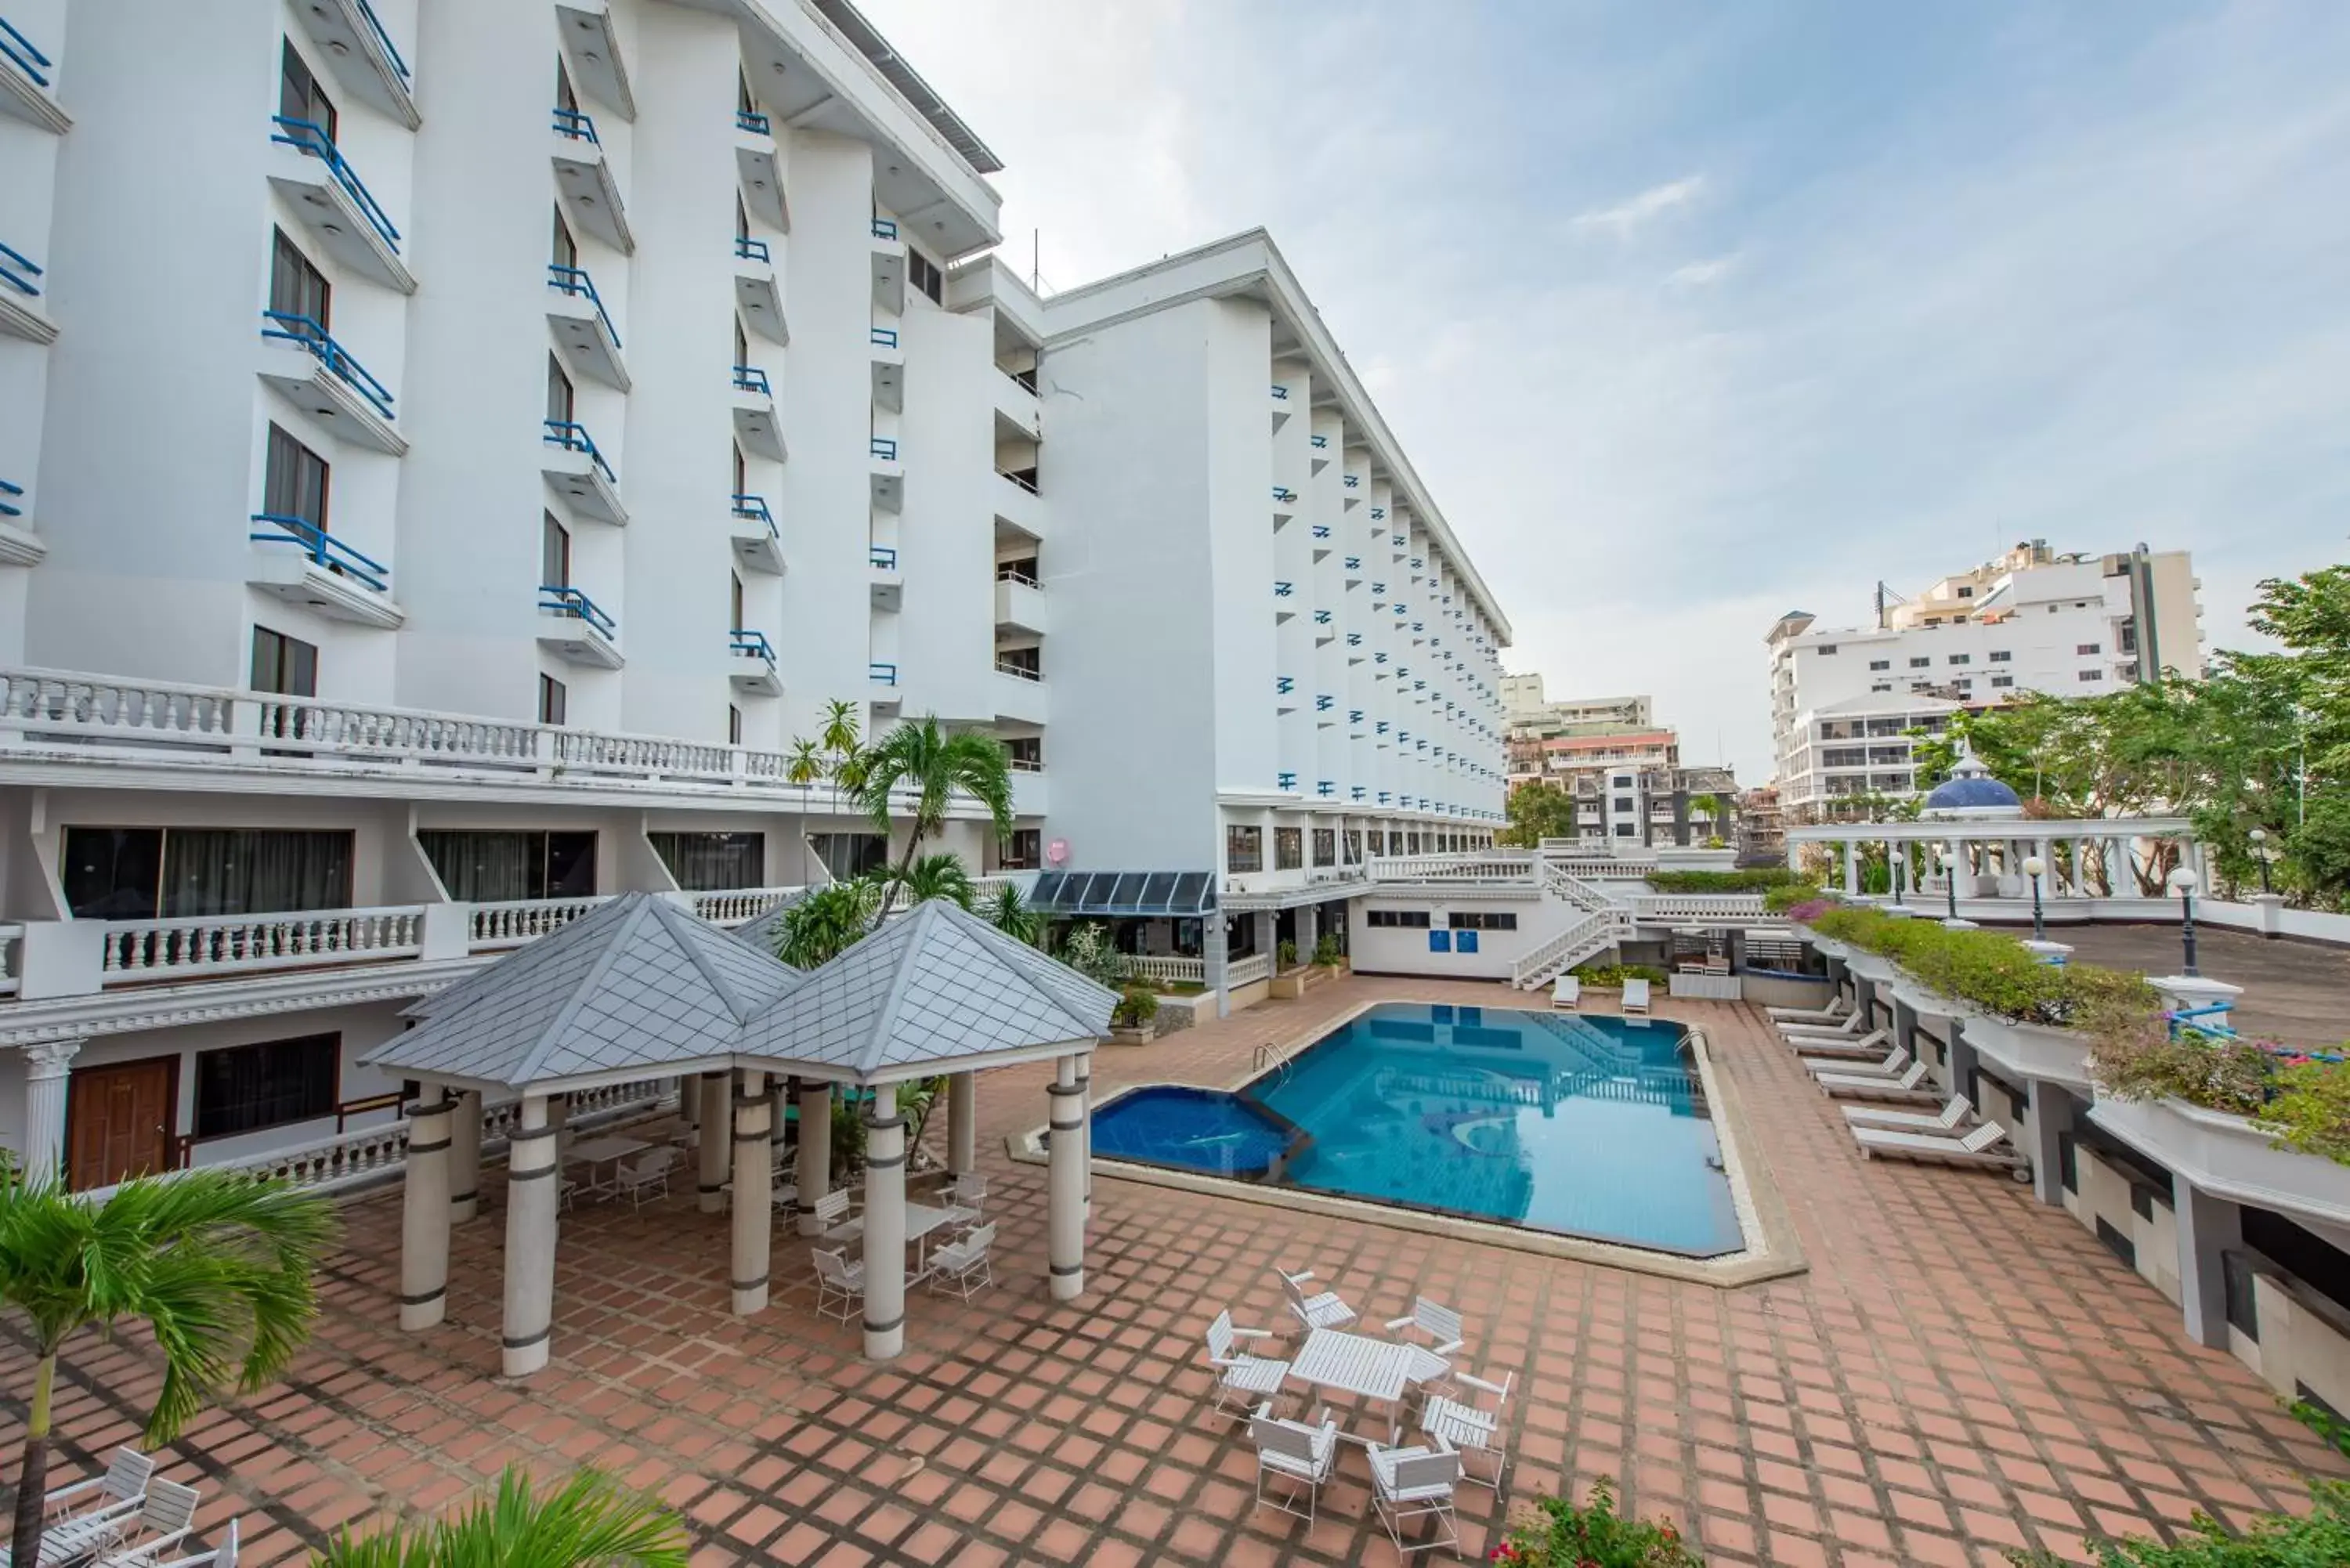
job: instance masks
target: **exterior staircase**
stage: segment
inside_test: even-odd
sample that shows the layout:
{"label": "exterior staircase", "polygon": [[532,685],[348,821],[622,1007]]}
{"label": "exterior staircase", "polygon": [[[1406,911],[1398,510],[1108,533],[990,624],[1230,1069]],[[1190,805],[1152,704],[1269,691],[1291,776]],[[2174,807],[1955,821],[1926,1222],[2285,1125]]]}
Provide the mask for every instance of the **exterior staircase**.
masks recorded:
{"label": "exterior staircase", "polygon": [[1586,910],[1554,937],[1524,956],[1513,967],[1511,983],[1522,990],[1537,990],[1570,968],[1617,946],[1630,930],[1631,921],[1627,911],[1610,906],[1603,909]]}

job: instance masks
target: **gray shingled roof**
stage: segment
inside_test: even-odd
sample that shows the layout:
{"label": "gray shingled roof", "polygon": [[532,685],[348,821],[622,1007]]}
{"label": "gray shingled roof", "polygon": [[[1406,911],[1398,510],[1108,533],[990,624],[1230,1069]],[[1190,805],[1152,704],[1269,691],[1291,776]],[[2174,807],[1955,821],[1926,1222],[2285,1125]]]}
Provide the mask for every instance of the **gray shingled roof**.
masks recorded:
{"label": "gray shingled roof", "polygon": [[793,970],[656,895],[632,892],[515,952],[432,1001],[421,1025],[362,1058],[369,1064],[419,1077],[448,1077],[518,1085],[642,1067],[657,1073],[665,1065],[725,1057],[742,1023],[803,979]]}
{"label": "gray shingled roof", "polygon": [[794,906],[806,897],[812,888],[803,888],[785,894],[769,909],[734,928],[731,934],[735,940],[764,954],[773,954],[784,916]]}
{"label": "gray shingled roof", "polygon": [[826,963],[763,1009],[745,1024],[733,1047],[738,1056],[839,1073],[843,1078],[878,1081],[910,1075],[908,1069],[1047,1046],[1087,1044],[1106,1034],[1118,995],[950,903],[934,898]]}

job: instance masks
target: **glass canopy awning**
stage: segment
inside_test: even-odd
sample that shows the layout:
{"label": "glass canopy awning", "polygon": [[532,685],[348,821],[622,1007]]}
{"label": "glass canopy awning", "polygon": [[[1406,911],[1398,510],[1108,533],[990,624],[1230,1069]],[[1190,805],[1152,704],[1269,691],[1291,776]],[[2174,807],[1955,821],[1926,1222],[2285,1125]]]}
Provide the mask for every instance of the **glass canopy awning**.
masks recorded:
{"label": "glass canopy awning", "polygon": [[1055,916],[1074,916],[1199,918],[1212,912],[1216,906],[1213,873],[1201,872],[1099,871],[1096,872],[1048,872],[1040,876],[1027,900],[1039,913]]}

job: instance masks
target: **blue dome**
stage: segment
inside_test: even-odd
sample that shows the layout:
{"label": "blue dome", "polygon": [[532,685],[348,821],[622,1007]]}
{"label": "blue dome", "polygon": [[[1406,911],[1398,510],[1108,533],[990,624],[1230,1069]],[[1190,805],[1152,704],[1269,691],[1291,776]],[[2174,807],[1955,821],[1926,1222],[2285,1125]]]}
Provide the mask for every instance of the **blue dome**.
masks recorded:
{"label": "blue dome", "polygon": [[1936,787],[1927,797],[1924,808],[1929,811],[1966,809],[1970,810],[2012,808],[2020,810],[2022,803],[2015,791],[1990,776],[1954,776]]}

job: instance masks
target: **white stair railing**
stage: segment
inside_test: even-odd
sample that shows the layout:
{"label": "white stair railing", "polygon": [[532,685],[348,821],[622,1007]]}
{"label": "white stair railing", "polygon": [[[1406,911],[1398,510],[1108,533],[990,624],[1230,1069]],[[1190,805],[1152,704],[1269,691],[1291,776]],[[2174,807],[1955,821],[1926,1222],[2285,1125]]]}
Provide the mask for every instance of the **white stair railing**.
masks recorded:
{"label": "white stair railing", "polygon": [[1612,910],[1589,912],[1516,962],[1513,969],[1512,983],[1521,989],[1535,989],[1569,967],[1618,942],[1626,922],[1621,911]]}

